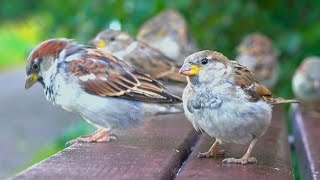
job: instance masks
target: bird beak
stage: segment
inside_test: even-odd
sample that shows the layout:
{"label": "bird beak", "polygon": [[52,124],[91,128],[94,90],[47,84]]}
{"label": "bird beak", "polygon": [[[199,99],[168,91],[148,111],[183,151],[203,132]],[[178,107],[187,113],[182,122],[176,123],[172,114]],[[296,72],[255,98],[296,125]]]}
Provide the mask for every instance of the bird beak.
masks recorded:
{"label": "bird beak", "polygon": [[39,78],[38,74],[34,73],[32,74],[31,74],[26,78],[25,87],[26,90],[33,86],[37,81]]}
{"label": "bird beak", "polygon": [[105,41],[101,40],[97,43],[96,47],[99,48],[103,48],[107,46],[105,45],[107,45]]}
{"label": "bird beak", "polygon": [[180,74],[187,76],[193,76],[198,74],[200,70],[204,69],[202,68],[194,65],[186,64],[184,65],[183,65],[179,71]]}

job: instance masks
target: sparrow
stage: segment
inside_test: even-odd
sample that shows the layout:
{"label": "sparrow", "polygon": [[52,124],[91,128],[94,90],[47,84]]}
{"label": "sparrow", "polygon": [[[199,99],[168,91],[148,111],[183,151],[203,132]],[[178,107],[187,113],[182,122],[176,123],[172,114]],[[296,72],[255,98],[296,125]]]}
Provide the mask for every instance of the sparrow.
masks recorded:
{"label": "sparrow", "polygon": [[198,50],[197,45],[190,32],[186,21],[182,15],[178,11],[170,9],[162,12],[156,16],[145,22],[141,27],[138,33],[137,38],[138,40],[146,43],[152,47],[157,49],[167,56],[176,61],[181,66],[185,58],[192,53],[196,52]]}
{"label": "sparrow", "polygon": [[68,111],[81,115],[86,121],[90,123],[98,129],[95,133],[72,140],[69,144],[80,142],[108,142],[117,138],[109,132],[114,129],[125,129],[134,127],[144,122],[146,117],[162,114],[179,113],[183,111],[182,107],[178,106],[182,99],[168,93],[161,84],[148,75],[129,66],[125,62],[110,54],[94,48],[79,44],[72,40],[68,39],[51,39],[43,42],[32,50],[27,60],[26,69],[27,78],[26,79],[25,88],[28,89],[38,82],[43,86],[46,99],[54,104],[59,106]]}
{"label": "sparrow", "polygon": [[320,66],[320,58],[318,57],[312,56],[314,57],[309,57],[305,58],[300,66],[296,71],[293,77],[292,84],[293,91],[296,97],[300,100],[307,105],[316,106],[320,104],[320,72],[319,74]]}
{"label": "sparrow", "polygon": [[126,32],[109,29],[106,29],[98,34],[91,42],[92,45],[101,50],[105,52],[110,53],[126,62],[126,63],[140,71],[145,73],[158,80],[162,80],[162,82],[168,90],[170,92],[176,95],[181,96],[184,88],[186,84],[186,77],[178,73],[180,66],[173,60],[169,58],[157,50],[144,43],[137,40],[131,36]]}
{"label": "sparrow", "polygon": [[237,49],[239,55],[236,57],[236,61],[241,64],[247,67],[251,71],[256,75],[257,80],[264,84],[269,88],[273,88],[277,82],[279,74],[278,53],[277,49],[274,48],[271,40],[267,37],[259,33],[253,33],[248,35],[244,38],[240,44]]}
{"label": "sparrow", "polygon": [[192,123],[194,128],[198,131],[205,132],[210,136],[216,138],[215,142],[207,152],[203,153],[199,153],[198,158],[206,157],[223,156],[226,151],[219,149],[219,144],[223,143],[250,144],[246,153],[240,158],[226,158],[222,162],[244,164],[256,162],[256,158],[251,157],[252,150],[258,139],[265,133],[271,122],[272,108],[274,104],[293,103],[297,100],[285,100],[281,98],[274,98],[269,90],[255,78],[254,74],[244,66],[234,61],[231,61],[221,53],[215,51],[205,50],[192,54],[186,58],[184,64],[180,69],[180,73],[186,76],[188,83],[184,90],[182,98],[183,102],[184,112],[188,120]]}

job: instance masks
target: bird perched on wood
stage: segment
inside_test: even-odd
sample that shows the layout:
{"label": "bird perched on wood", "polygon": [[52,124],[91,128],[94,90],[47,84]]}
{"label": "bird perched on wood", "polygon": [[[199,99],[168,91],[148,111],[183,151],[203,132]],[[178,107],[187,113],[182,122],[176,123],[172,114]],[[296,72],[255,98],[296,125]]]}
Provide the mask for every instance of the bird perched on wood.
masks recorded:
{"label": "bird perched on wood", "polygon": [[182,75],[178,73],[180,66],[177,65],[176,62],[166,56],[159,51],[151,47],[144,43],[139,41],[132,37],[126,32],[107,29],[98,34],[91,42],[95,47],[106,52],[110,53],[126,62],[131,66],[143,72],[148,74],[152,77],[159,80],[163,80],[163,83],[168,90],[176,95],[182,96],[181,95],[186,84],[186,78]]}
{"label": "bird perched on wood", "polygon": [[137,36],[137,40],[144,42],[153,47],[159,50],[164,54],[172,59],[176,60],[181,67],[185,58],[192,53],[196,52],[198,49],[195,40],[193,39],[188,27],[187,23],[183,16],[178,12],[174,10],[170,9],[163,12],[144,23],[140,29]]}
{"label": "bird perched on wood", "polygon": [[254,74],[245,67],[234,61],[231,61],[221,53],[213,51],[206,50],[192,54],[185,59],[184,65],[180,68],[180,73],[187,76],[188,83],[183,93],[183,103],[185,114],[189,121],[193,124],[194,128],[198,131],[206,132],[209,136],[217,138],[215,142],[209,150],[205,153],[200,153],[198,157],[212,157],[220,155],[224,155],[225,151],[219,149],[219,144],[223,142],[230,142],[240,144],[250,144],[249,148],[242,158],[238,159],[234,158],[226,158],[222,162],[233,163],[239,163],[244,164],[256,162],[255,158],[251,156],[251,152],[256,142],[266,131],[271,122],[272,110],[272,106],[276,104],[298,102],[294,100],[286,100],[279,98],[274,98],[269,90],[255,79]]}
{"label": "bird perched on wood", "polygon": [[274,48],[271,40],[267,37],[259,33],[253,33],[248,35],[244,38],[240,44],[237,49],[239,55],[236,57],[236,61],[241,64],[247,67],[249,70],[253,71],[258,81],[259,81],[265,85],[269,88],[273,88],[278,80],[279,72],[278,55],[278,51]]}
{"label": "bird perched on wood", "polygon": [[295,96],[304,103],[308,105],[311,105],[316,106],[320,105],[320,72],[319,74],[320,66],[320,58],[318,57],[308,57],[303,60],[303,61],[300,67],[297,69],[293,78],[292,85]]}
{"label": "bird perched on wood", "polygon": [[55,105],[59,105],[66,110],[80,115],[87,121],[99,129],[98,131],[88,136],[80,137],[74,140],[70,141],[70,144],[78,142],[102,142],[109,141],[116,138],[108,133],[113,129],[124,129],[136,126],[144,121],[146,117],[159,114],[177,113],[182,112],[182,107],[178,107],[181,100],[177,97],[166,92],[161,84],[147,75],[131,67],[121,60],[108,53],[76,43],[72,40],[64,39],[52,39],[43,42],[39,45],[31,52],[27,62],[26,69],[27,77],[25,87],[27,90],[37,82],[42,84],[46,98]]}

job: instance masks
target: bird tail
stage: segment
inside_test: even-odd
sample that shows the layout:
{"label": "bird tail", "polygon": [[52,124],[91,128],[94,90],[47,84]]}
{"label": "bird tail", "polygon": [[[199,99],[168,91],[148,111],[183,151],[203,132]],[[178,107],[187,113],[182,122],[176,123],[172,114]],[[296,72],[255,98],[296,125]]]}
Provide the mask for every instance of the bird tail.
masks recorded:
{"label": "bird tail", "polygon": [[300,103],[300,101],[296,100],[292,99],[294,100],[289,99],[291,100],[280,98],[277,98],[273,99],[273,100],[272,104],[275,105],[280,104],[295,103]]}
{"label": "bird tail", "polygon": [[178,103],[180,104],[154,104],[153,107],[149,106],[147,107],[152,109],[146,109],[147,112],[151,112],[146,114],[150,115],[158,115],[173,114],[182,113],[184,112],[182,103]]}

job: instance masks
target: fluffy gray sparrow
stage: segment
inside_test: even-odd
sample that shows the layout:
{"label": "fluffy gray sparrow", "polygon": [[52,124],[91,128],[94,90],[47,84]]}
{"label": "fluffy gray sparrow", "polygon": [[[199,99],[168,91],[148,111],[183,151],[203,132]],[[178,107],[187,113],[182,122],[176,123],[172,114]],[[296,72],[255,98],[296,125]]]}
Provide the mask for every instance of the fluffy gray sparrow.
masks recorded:
{"label": "fluffy gray sparrow", "polygon": [[270,124],[272,113],[272,106],[276,104],[298,102],[294,100],[286,100],[279,98],[273,98],[270,91],[256,80],[252,72],[243,66],[234,61],[229,61],[229,59],[222,54],[214,51],[205,50],[192,54],[185,59],[184,65],[180,68],[180,73],[187,76],[188,83],[183,93],[183,104],[186,116],[193,125],[196,130],[205,132],[210,136],[217,139],[208,152],[199,154],[199,157],[211,157],[219,155],[224,155],[225,151],[218,148],[218,145],[223,142],[230,142],[240,144],[250,144],[248,149],[242,158],[238,159],[234,158],[226,158],[222,162],[248,164],[257,160],[250,156],[253,148],[258,139],[265,133]]}
{"label": "fluffy gray sparrow", "polygon": [[98,131],[88,136],[80,137],[74,140],[69,143],[84,142],[102,142],[109,141],[115,137],[108,134],[113,129],[126,129],[137,125],[143,122],[147,116],[151,116],[159,114],[174,113],[182,112],[182,107],[176,107],[182,100],[166,92],[162,86],[158,82],[147,75],[131,67],[121,60],[112,55],[99,50],[75,43],[74,41],[66,39],[53,39],[45,41],[36,47],[31,53],[28,59],[26,67],[27,77],[25,87],[27,90],[38,81],[42,84],[46,98],[55,105],[59,105],[66,110],[80,115],[87,121],[99,129]]}
{"label": "fluffy gray sparrow", "polygon": [[163,83],[170,92],[175,94],[181,96],[186,82],[186,78],[182,75],[178,73],[180,67],[176,63],[176,62],[166,56],[157,50],[151,47],[144,43],[139,41],[132,37],[126,32],[118,31],[108,29],[99,33],[91,42],[95,47],[104,51],[110,53],[129,64],[131,66],[143,72],[148,74],[152,77],[159,80],[163,80]]}
{"label": "fluffy gray sparrow", "polygon": [[257,33],[253,33],[248,35],[244,38],[240,44],[237,49],[238,51],[238,56],[236,57],[236,61],[241,64],[245,66],[250,70],[253,71],[258,81],[259,81],[265,85],[269,88],[273,88],[276,83],[278,79],[279,74],[278,51],[274,48],[271,40],[265,36],[261,34]]}
{"label": "fluffy gray sparrow", "polygon": [[137,36],[137,40],[144,42],[153,47],[159,50],[167,56],[177,61],[177,63],[181,66],[185,58],[192,53],[196,52],[198,48],[189,30],[187,23],[183,17],[180,13],[174,10],[166,10],[146,22],[140,29]]}
{"label": "fluffy gray sparrow", "polygon": [[304,59],[300,67],[296,70],[295,75],[294,75],[292,84],[294,93],[297,98],[303,102],[310,105],[319,105],[320,103],[320,71],[319,73],[320,67],[320,58],[318,57],[309,57]]}

